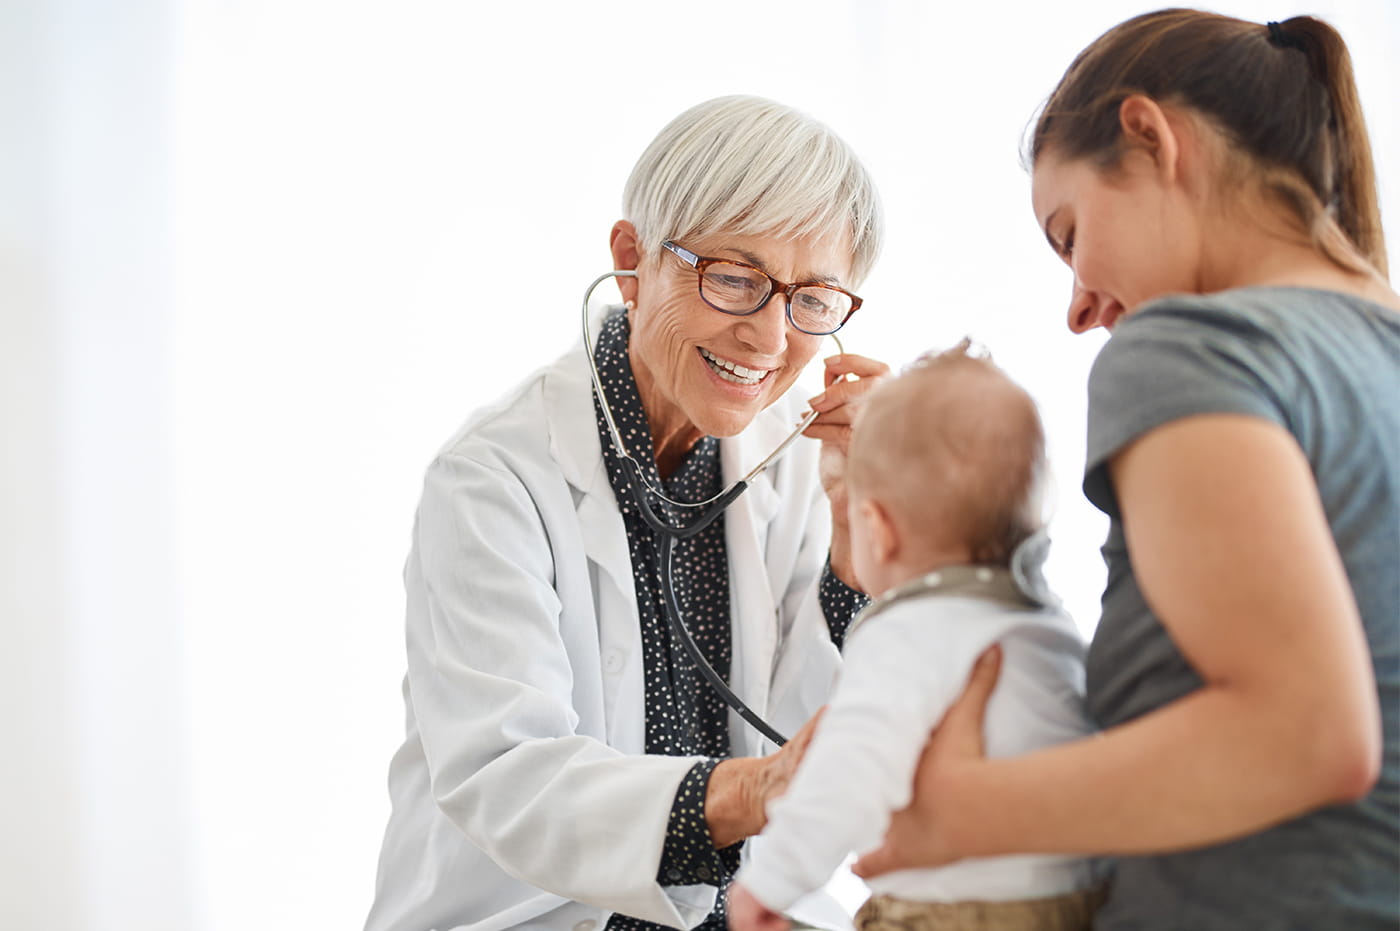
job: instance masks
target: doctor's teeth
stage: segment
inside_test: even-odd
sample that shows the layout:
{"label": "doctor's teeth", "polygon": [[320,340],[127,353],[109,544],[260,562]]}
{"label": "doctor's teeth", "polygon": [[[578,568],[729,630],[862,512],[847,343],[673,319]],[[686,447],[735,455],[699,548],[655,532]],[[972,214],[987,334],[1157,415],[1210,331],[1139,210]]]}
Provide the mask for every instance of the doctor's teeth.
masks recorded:
{"label": "doctor's teeth", "polygon": [[769,370],[754,370],[717,356],[707,350],[700,349],[702,356],[708,361],[715,372],[727,380],[740,384],[756,384],[769,374]]}

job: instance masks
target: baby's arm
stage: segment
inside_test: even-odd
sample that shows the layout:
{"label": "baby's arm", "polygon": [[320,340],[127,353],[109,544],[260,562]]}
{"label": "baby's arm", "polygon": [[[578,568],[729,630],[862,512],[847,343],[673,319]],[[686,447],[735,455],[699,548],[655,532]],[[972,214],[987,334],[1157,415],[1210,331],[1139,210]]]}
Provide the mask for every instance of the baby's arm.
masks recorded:
{"label": "baby's arm", "polygon": [[[955,620],[929,617],[927,602],[893,608],[865,624],[847,645],[841,680],[788,792],[769,805],[767,826],[753,845],[751,859],[739,873],[736,899],[744,903],[750,895],[767,910],[778,913],[823,884],[852,850],[864,850],[880,842],[892,811],[908,805],[914,769],[929,733],[960,688],[974,656],[958,656]],[[757,922],[767,913],[754,912],[746,931],[769,928]]]}
{"label": "baby's arm", "polygon": [[736,881],[729,889],[726,907],[728,923],[731,931],[789,931],[791,924],[790,920],[780,912],[770,909],[761,902],[745,887]]}

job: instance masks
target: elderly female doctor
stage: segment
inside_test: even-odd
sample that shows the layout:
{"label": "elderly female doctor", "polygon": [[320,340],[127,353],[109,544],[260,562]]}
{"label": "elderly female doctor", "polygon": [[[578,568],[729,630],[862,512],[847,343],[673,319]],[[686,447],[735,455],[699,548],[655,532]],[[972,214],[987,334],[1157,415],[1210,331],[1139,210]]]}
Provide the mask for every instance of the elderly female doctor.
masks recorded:
{"label": "elderly female doctor", "polygon": [[[664,611],[659,544],[627,491],[628,478],[592,385],[588,358],[581,348],[532,376],[497,403],[474,414],[429,467],[405,575],[407,592],[407,737],[390,766],[391,811],[369,931],[536,928],[582,931],[724,925],[721,889],[737,866],[741,841],[763,827],[765,802],[784,789],[836,670],[845,627],[862,602],[849,567],[847,536],[818,475],[819,443],[799,440],[706,530],[676,545],[674,590],[686,623],[708,661],[749,706],[792,740],[777,751],[726,706],[689,660]],[[799,372],[860,304],[853,293],[878,254],[882,226],[874,185],[847,146],[826,127],[769,100],[733,96],[697,105],[667,126],[640,159],[623,193],[625,218],[610,231],[613,266],[636,274],[618,279],[626,309],[606,316],[594,340],[599,380],[627,451],[657,489],[681,503],[708,500],[778,447],[809,409],[807,395],[788,396]],[[851,404],[887,367],[870,359],[840,354],[826,360],[826,391],[809,403],[820,415],[805,433],[839,449],[850,431]],[[684,525],[694,514],[649,492],[647,501],[668,521]]]}

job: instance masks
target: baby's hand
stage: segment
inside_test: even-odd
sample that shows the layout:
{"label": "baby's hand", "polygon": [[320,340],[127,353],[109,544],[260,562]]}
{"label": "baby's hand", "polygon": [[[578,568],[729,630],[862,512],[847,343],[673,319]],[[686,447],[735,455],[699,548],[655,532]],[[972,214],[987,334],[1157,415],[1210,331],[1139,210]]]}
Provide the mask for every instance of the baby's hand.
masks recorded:
{"label": "baby's hand", "polygon": [[792,923],[780,913],[767,908],[742,885],[736,883],[731,886],[728,894],[727,909],[729,927],[734,931],[789,931]]}

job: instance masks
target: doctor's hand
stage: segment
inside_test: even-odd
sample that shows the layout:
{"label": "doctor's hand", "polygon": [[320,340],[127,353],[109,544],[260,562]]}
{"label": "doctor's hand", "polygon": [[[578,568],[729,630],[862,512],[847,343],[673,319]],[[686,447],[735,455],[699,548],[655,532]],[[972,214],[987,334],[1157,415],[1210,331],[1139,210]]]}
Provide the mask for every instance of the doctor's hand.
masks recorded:
{"label": "doctor's hand", "polygon": [[889,375],[890,369],[885,363],[859,355],[847,353],[825,358],[825,392],[809,400],[809,407],[821,414],[803,434],[822,442],[820,465],[821,479],[832,509],[831,567],[833,572],[850,587],[859,588],[850,559],[849,532],[846,508],[845,461],[853,423],[861,399]]}
{"label": "doctor's hand", "polygon": [[788,931],[792,924],[785,916],[766,907],[742,884],[736,883],[731,885],[728,895],[726,909],[730,931]]}
{"label": "doctor's hand", "polygon": [[978,826],[957,824],[960,796],[978,786],[976,764],[985,759],[983,727],[987,704],[999,677],[1002,648],[994,645],[980,656],[959,699],[951,706],[927,743],[915,775],[913,802],[909,807],[893,814],[883,845],[857,859],[852,872],[865,879],[895,870],[938,867],[961,859],[968,854],[959,839]]}
{"label": "doctor's hand", "polygon": [[823,707],[795,734],[780,748],[766,757],[739,757],[723,760],[712,770],[705,800],[705,817],[714,847],[721,849],[760,832],[766,823],[768,802],[785,792],[805,752],[825,708]]}

